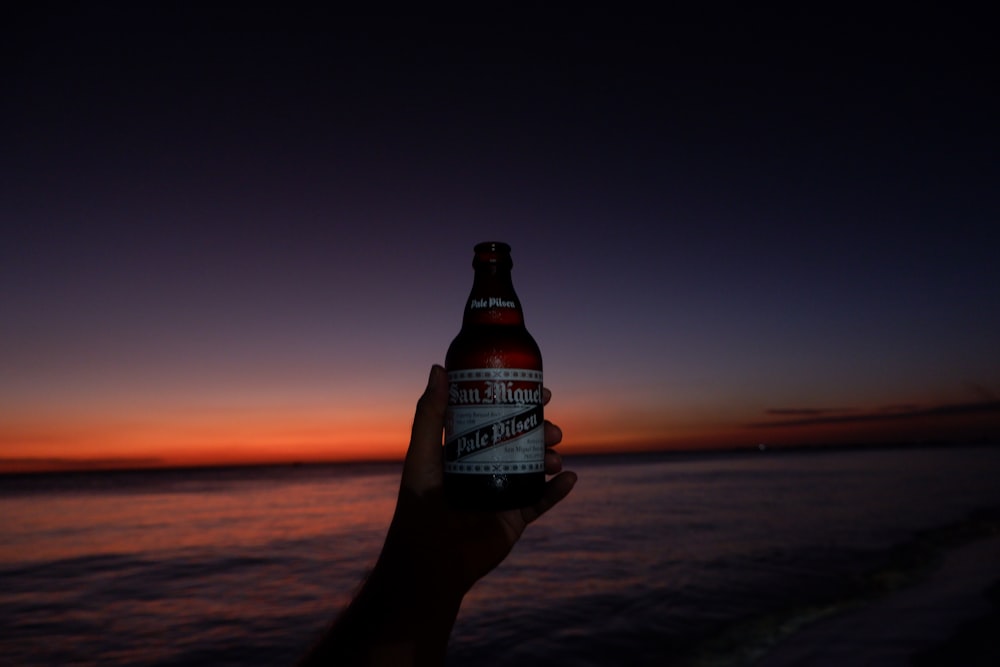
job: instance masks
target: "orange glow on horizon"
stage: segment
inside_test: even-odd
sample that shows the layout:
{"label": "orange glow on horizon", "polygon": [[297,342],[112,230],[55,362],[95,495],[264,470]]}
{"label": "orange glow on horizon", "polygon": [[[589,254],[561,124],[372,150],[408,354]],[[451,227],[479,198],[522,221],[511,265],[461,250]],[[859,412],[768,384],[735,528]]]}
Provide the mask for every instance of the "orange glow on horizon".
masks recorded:
{"label": "orange glow on horizon", "polygon": [[[96,416],[40,415],[5,421],[0,428],[0,472],[28,472],[52,470],[268,464],[400,460],[404,457],[412,422],[412,403],[400,400],[380,410],[352,408],[341,413],[319,410],[243,410],[190,412],[156,416],[122,413],[113,418]],[[635,410],[601,411],[580,404],[558,406],[546,414],[562,428],[564,436],[560,451],[569,459],[575,455],[646,451],[744,448],[764,444],[771,446],[947,440],[979,440],[997,432],[996,413],[941,419],[931,417],[863,423],[827,423],[792,426],[734,418],[714,422],[689,416],[685,421],[662,414]]]}
{"label": "orange glow on horizon", "polygon": [[[56,418],[46,415],[7,421],[0,429],[0,472],[25,472],[51,470],[332,462],[403,459],[412,423],[412,406],[380,412],[352,410],[349,415],[332,415],[327,412],[306,412],[264,415],[256,413],[238,414],[191,413],[171,418],[143,416]],[[551,416],[565,432],[561,449],[566,455],[641,450],[671,445],[685,446],[680,428],[664,428],[664,424],[648,423],[641,425],[633,418],[630,429],[620,429],[621,419],[597,416],[593,411],[558,409]]]}
{"label": "orange glow on horizon", "polygon": [[400,459],[405,452],[412,420],[409,416],[392,419],[372,414],[333,415],[302,414],[296,415],[201,417],[166,419],[141,418],[24,419],[4,424],[0,431],[0,473],[89,468],[162,467]]}

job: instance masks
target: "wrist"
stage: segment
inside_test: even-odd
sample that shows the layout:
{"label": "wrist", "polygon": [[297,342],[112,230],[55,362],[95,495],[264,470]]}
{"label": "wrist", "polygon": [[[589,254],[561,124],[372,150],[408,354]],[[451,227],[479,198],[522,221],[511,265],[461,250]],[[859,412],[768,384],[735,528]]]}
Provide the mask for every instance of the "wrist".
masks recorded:
{"label": "wrist", "polygon": [[401,617],[410,619],[411,623],[419,624],[424,621],[436,623],[447,617],[453,622],[458,613],[466,590],[457,587],[438,568],[415,562],[404,555],[393,557],[391,552],[382,554],[362,588],[375,598],[382,600],[387,609],[391,609]]}
{"label": "wrist", "polygon": [[385,659],[378,664],[409,665],[439,665],[443,663],[449,637],[460,608],[463,596],[432,591],[432,582],[393,564],[380,559],[363,586],[352,606],[359,617],[366,619],[363,632],[370,633],[371,647]]}

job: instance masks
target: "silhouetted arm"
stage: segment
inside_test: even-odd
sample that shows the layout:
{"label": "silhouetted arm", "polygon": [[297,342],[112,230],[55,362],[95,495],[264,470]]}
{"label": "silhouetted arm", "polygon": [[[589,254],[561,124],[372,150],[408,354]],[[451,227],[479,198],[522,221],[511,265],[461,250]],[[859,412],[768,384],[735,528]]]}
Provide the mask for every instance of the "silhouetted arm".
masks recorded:
{"label": "silhouetted arm", "polygon": [[[546,472],[555,476],[547,482],[542,499],[533,506],[500,512],[465,512],[448,507],[443,495],[442,435],[447,398],[447,378],[443,367],[433,366],[425,391],[418,402],[394,515],[379,559],[360,591],[315,648],[300,663],[303,667],[321,665],[442,665],[448,641],[463,598],[474,583],[497,566],[505,558],[528,525],[565,497],[577,481],[574,472],[561,472],[561,458],[552,448],[561,440],[561,431],[549,422],[545,422]],[[551,395],[546,389],[544,399],[547,403]]]}

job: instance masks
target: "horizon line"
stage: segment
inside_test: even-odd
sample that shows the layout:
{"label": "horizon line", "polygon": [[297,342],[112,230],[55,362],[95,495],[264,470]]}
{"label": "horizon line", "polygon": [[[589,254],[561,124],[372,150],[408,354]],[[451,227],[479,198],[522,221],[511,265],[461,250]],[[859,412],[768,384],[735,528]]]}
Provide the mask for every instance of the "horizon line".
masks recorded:
{"label": "horizon line", "polygon": [[[403,463],[404,456],[390,457],[286,460],[208,461],[203,463],[177,462],[152,457],[83,459],[34,457],[0,457],[0,476],[9,476],[78,473],[139,472],[258,468],[387,465]],[[960,446],[1000,446],[1000,439],[985,437],[958,439],[932,438],[921,440],[853,442],[805,442],[792,444],[764,443],[710,447],[677,447],[667,446],[656,448],[591,449],[569,455],[569,459],[581,459],[670,455],[715,455],[731,453],[867,449],[941,447]]]}

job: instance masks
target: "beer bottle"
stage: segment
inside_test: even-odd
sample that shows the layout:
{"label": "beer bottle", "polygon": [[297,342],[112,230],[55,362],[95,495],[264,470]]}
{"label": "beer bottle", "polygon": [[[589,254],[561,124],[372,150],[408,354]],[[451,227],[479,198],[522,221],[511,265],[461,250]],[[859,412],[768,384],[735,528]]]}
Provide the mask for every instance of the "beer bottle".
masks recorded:
{"label": "beer bottle", "polygon": [[509,509],[530,505],[539,499],[545,482],[544,463],[544,423],[542,401],[542,360],[538,346],[525,327],[521,306],[512,284],[510,245],[489,241],[474,246],[474,282],[464,313],[462,328],[448,349],[445,362],[449,383],[449,398],[445,421],[444,486],[447,499],[454,507],[485,510]]}

